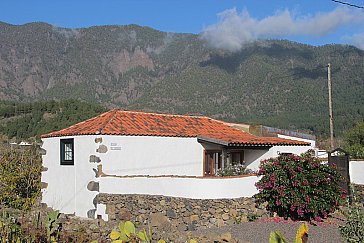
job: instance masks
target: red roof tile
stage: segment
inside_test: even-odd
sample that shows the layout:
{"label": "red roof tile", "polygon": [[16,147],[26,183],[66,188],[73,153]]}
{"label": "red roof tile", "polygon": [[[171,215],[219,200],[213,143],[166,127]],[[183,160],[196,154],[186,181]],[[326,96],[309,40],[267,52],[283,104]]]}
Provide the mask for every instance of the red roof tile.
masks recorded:
{"label": "red roof tile", "polygon": [[93,135],[97,134],[108,135],[148,136],[179,137],[197,137],[203,140],[204,138],[221,141],[229,145],[309,145],[309,143],[298,141],[273,137],[259,137],[235,128],[225,122],[202,116],[191,116],[163,114],[129,111],[124,111],[115,109],[98,116],[79,123],[59,131],[49,133],[41,136],[42,138],[63,136],[86,135]]}

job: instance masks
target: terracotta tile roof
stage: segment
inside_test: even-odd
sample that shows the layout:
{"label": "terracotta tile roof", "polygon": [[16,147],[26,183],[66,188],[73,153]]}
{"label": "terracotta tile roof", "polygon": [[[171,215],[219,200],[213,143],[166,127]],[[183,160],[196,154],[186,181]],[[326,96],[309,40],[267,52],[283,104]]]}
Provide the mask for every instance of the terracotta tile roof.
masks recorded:
{"label": "terracotta tile roof", "polygon": [[115,109],[98,116],[79,123],[59,131],[49,133],[41,136],[43,138],[64,136],[87,135],[93,135],[97,134],[106,135],[150,136],[175,137],[196,137],[202,140],[207,139],[221,141],[228,145],[309,145],[309,143],[273,137],[259,137],[230,126],[229,123],[202,116],[195,116],[177,115],[150,113],[131,111],[124,111]]}

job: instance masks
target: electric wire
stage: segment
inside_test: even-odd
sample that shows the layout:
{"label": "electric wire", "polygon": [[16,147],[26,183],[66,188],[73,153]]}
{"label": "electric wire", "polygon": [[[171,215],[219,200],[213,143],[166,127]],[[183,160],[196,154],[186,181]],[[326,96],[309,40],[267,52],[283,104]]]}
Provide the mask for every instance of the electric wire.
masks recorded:
{"label": "electric wire", "polygon": [[362,6],[357,5],[346,2],[344,2],[337,0],[330,0],[332,1],[340,4],[347,5],[352,7],[361,8],[359,9],[364,9],[364,7]]}

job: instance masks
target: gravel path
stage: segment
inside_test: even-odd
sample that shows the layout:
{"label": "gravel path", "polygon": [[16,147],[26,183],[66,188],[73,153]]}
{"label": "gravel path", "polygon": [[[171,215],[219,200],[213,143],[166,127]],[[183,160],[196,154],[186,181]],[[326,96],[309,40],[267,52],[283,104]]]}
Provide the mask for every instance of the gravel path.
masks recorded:
{"label": "gravel path", "polygon": [[[249,222],[227,227],[205,229],[196,231],[193,235],[197,236],[202,235],[208,235],[209,233],[220,234],[218,235],[228,232],[232,235],[234,239],[238,240],[239,242],[243,242],[260,243],[269,242],[269,235],[271,231],[280,230],[289,242],[294,242],[296,232],[301,223],[299,222]],[[318,226],[309,225],[309,235],[308,242],[317,243],[336,243],[345,242],[341,236],[338,228],[336,225],[326,224],[322,224]]]}

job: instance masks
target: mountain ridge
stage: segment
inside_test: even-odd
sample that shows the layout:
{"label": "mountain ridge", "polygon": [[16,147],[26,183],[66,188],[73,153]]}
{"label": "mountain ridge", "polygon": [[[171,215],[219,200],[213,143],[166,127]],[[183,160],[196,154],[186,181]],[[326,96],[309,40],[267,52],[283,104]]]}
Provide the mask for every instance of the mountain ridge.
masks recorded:
{"label": "mountain ridge", "polygon": [[334,115],[338,132],[350,127],[356,122],[363,120],[364,106],[363,92],[364,62],[364,52],[352,46],[332,44],[321,46],[315,46],[284,40],[273,40],[257,41],[234,53],[211,48],[196,34],[175,33],[158,31],[146,26],[130,25],[111,25],[82,28],[63,28],[40,22],[18,25],[12,25],[0,21],[0,100],[32,101],[37,100],[78,98],[82,100],[101,103],[109,107],[177,113],[200,113],[224,120],[257,123],[289,129],[305,131],[327,136],[328,126],[326,68],[328,62],[332,63]]}

